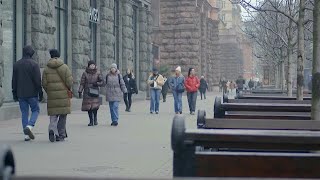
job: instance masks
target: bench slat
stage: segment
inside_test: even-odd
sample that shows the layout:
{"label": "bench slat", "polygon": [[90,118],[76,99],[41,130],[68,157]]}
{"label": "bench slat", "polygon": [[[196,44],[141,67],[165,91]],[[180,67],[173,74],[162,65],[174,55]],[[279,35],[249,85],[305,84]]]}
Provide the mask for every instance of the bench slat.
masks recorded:
{"label": "bench slat", "polygon": [[311,120],[311,116],[309,115],[271,115],[273,114],[267,115],[259,115],[241,114],[228,114],[224,116],[224,118],[235,119],[272,119],[270,120],[277,119],[281,119],[286,120],[284,119],[295,120]]}
{"label": "bench slat", "polygon": [[258,103],[223,103],[222,105],[221,103],[221,108],[225,109],[227,111],[255,111],[274,112],[311,112],[311,104],[278,104]]}
{"label": "bench slat", "polygon": [[293,153],[252,153],[230,152],[214,152],[210,153],[196,153],[196,166],[196,175],[202,177],[264,177],[303,178],[320,178],[320,173],[319,169],[320,165],[320,154],[307,154],[303,153],[299,154]]}
{"label": "bench slat", "polygon": [[293,120],[295,121],[290,120],[272,119],[273,120],[265,119],[206,119],[205,122],[205,128],[220,129],[250,129],[283,130],[320,130],[320,121],[319,121]]}

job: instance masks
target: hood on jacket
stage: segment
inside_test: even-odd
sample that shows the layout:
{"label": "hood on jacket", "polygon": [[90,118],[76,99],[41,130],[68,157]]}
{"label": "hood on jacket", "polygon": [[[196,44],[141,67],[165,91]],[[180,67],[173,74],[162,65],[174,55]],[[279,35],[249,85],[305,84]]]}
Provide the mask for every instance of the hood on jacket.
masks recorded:
{"label": "hood on jacket", "polygon": [[88,66],[86,69],[86,72],[90,74],[94,74],[98,71],[97,68],[93,69],[90,69]]}
{"label": "hood on jacket", "polygon": [[47,65],[49,67],[54,69],[58,68],[64,64],[63,60],[62,60],[58,58],[54,58],[50,59]]}
{"label": "hood on jacket", "polygon": [[23,57],[26,58],[31,58],[34,54],[35,52],[32,46],[28,45],[24,47],[23,50]]}

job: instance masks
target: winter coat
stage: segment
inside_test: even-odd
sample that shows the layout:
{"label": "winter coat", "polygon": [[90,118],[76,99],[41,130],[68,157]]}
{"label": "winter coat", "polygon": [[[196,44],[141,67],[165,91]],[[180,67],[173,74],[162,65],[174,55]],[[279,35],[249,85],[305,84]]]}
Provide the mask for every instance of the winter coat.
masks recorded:
{"label": "winter coat", "polygon": [[101,74],[97,69],[93,69],[87,68],[85,72],[82,74],[80,86],[78,92],[78,93],[82,93],[83,91],[83,97],[82,106],[81,110],[84,111],[94,110],[98,110],[100,106],[100,102],[99,97],[93,97],[89,96],[89,88],[91,88],[99,90],[99,87],[103,86],[104,82],[103,83],[103,78]]}
{"label": "winter coat", "polygon": [[54,59],[50,59],[43,73],[42,80],[42,85],[48,96],[48,101],[47,105],[48,113],[49,116],[65,114],[70,114],[71,112],[71,104],[70,99],[68,95],[68,89],[70,90],[72,86],[73,82],[73,80],[71,72],[69,68],[61,59],[57,58],[52,58]]}
{"label": "winter coat", "polygon": [[184,76],[182,75],[178,76],[180,77],[174,76],[176,77],[171,77],[169,81],[170,90],[171,88],[172,90],[173,91],[177,91],[178,85],[183,86],[184,86],[185,80]]}
{"label": "winter coat", "polygon": [[208,85],[205,79],[201,79],[200,81],[200,85],[199,89],[201,92],[205,92],[208,88]]}
{"label": "winter coat", "polygon": [[250,80],[248,84],[249,88],[253,88],[254,86],[254,82]]}
{"label": "winter coat", "polygon": [[167,94],[170,87],[169,88],[169,83],[170,79],[164,78],[164,85],[162,87],[161,93],[163,94]]}
{"label": "winter coat", "polygon": [[[148,80],[148,84],[150,87],[150,89],[155,89],[162,90],[162,86],[164,85],[164,79],[162,75],[160,74],[159,74],[156,76],[154,76],[153,74],[149,76]],[[152,85],[156,80],[157,86],[155,87],[151,87],[151,83]]]}
{"label": "winter coat", "polygon": [[127,93],[127,89],[125,85],[124,81],[120,73],[118,72],[114,74],[110,72],[106,77],[106,101],[111,102],[116,102],[114,101],[120,102],[123,98],[123,93]]}
{"label": "winter coat", "polygon": [[12,89],[13,97],[17,98],[21,98],[38,97],[39,94],[42,93],[41,80],[41,75],[39,65],[31,58],[35,52],[31,46],[26,46],[23,50],[23,58],[15,63],[13,67],[12,84]]}
{"label": "winter coat", "polygon": [[126,74],[123,78],[126,88],[128,93],[134,94],[134,93],[138,94],[138,90],[136,81],[132,75],[130,75]]}
{"label": "winter coat", "polygon": [[243,89],[245,82],[245,80],[243,79],[237,79],[236,82],[236,84],[239,89]]}
{"label": "winter coat", "polygon": [[200,82],[198,78],[198,77],[195,76],[191,77],[192,76],[188,77],[185,81],[185,85],[187,93],[188,92],[197,92],[200,86]]}

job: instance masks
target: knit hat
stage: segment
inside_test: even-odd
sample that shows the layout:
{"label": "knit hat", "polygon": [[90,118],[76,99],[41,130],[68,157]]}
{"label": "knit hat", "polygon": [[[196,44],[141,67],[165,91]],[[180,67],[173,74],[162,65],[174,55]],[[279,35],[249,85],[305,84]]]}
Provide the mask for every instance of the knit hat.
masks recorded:
{"label": "knit hat", "polygon": [[158,69],[157,68],[153,68],[153,73],[157,73],[158,71]]}
{"label": "knit hat", "polygon": [[59,58],[60,56],[60,54],[58,50],[56,49],[52,49],[49,51],[51,58]]}
{"label": "knit hat", "polygon": [[174,70],[181,72],[181,67],[179,66]]}
{"label": "knit hat", "polygon": [[117,69],[118,69],[116,64],[114,63],[112,64],[111,65],[110,69],[114,68]]}
{"label": "knit hat", "polygon": [[88,67],[93,64],[96,65],[96,63],[92,60],[91,59],[88,63]]}

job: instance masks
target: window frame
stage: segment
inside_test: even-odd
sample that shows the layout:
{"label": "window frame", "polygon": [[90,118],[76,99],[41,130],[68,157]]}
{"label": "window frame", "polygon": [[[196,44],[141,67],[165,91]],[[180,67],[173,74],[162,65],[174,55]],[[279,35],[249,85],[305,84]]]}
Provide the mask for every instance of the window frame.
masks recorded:
{"label": "window frame", "polygon": [[[68,24],[68,4],[69,6],[68,0],[55,0],[55,10],[56,30],[55,34],[56,38],[56,48],[60,53],[63,57],[62,57],[65,63],[69,62],[68,61],[68,42],[67,38],[68,32],[67,28]],[[61,51],[62,43],[64,47],[65,47],[63,51]],[[63,31],[64,36],[65,37],[61,38],[62,34]],[[63,1],[63,8],[61,5],[61,1]],[[61,13],[63,13],[63,19],[61,17]],[[64,22],[62,22],[60,21],[64,20]]]}

